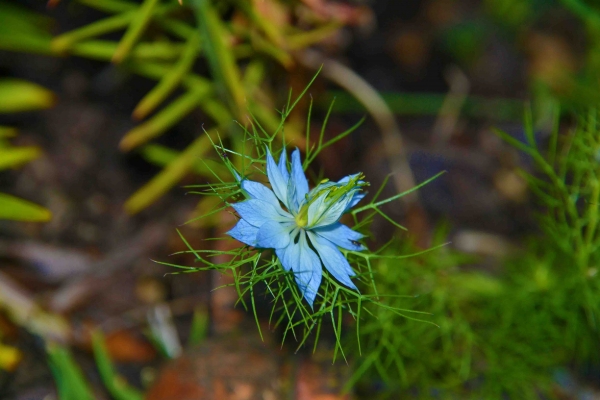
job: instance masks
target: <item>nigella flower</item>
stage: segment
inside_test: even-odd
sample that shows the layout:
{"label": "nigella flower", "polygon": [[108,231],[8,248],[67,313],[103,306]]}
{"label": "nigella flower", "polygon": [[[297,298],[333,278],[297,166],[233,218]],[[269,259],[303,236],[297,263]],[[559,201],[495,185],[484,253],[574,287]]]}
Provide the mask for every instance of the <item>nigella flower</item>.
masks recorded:
{"label": "nigella flower", "polygon": [[360,189],[368,183],[361,180],[362,174],[350,175],[337,182],[323,181],[310,191],[302,166],[298,148],[292,154],[291,170],[288,170],[286,151],[283,151],[277,165],[267,148],[266,172],[272,189],[258,182],[242,179],[241,186],[249,199],[232,205],[241,218],[237,224],[228,234],[234,238],[248,245],[260,248],[273,248],[285,271],[293,271],[297,285],[308,302],[312,306],[322,279],[322,264],[337,281],[350,288],[357,289],[350,278],[355,274],[339,248],[358,251],[365,248],[356,241],[364,236],[339,222],[340,217],[366,195]]}

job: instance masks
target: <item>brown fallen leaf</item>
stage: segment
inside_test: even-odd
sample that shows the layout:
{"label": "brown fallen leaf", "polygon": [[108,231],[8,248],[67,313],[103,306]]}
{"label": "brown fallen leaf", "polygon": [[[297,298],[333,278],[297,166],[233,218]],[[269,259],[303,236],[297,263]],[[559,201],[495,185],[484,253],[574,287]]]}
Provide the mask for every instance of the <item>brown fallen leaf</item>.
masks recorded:
{"label": "brown fallen leaf", "polygon": [[373,12],[369,7],[353,5],[335,1],[319,0],[302,0],[303,3],[318,17],[324,20],[336,20],[346,25],[357,26],[361,26],[370,24],[374,18]]}
{"label": "brown fallen leaf", "polygon": [[244,326],[238,326],[238,330],[204,340],[199,347],[188,349],[182,357],[167,364],[161,372],[147,394],[146,400],[165,400],[169,399],[188,400],[196,399],[213,400],[263,400],[292,398],[299,400],[349,400],[353,398],[351,393],[345,393],[343,389],[351,372],[350,367],[342,361],[332,364],[332,351],[319,349],[308,357],[296,354],[285,358],[280,344],[274,341],[270,331],[266,327],[262,329],[264,342],[259,336],[253,322],[246,320]]}
{"label": "brown fallen leaf", "polygon": [[302,360],[297,370],[295,389],[295,399],[300,400],[350,400],[352,397],[350,393],[343,393],[343,386],[348,376],[349,367],[341,363],[331,364],[331,357],[320,359],[314,358]]}
{"label": "brown fallen leaf", "polygon": [[60,2],[60,0],[48,0],[46,6],[48,9],[52,9],[56,7]]}
{"label": "brown fallen leaf", "polygon": [[107,335],[105,339],[106,346],[112,360],[116,362],[127,362],[144,363],[152,361],[157,355],[155,349],[146,339],[127,330],[120,330]]}
{"label": "brown fallen leaf", "polygon": [[259,339],[256,334],[251,334],[247,332],[228,334],[206,340],[200,347],[189,350],[185,355],[167,365],[147,393],[146,400],[194,400],[198,399],[213,400],[248,400],[277,399],[282,398],[279,373],[280,360],[279,351]]}
{"label": "brown fallen leaf", "polygon": [[[147,363],[152,361],[157,357],[157,352],[154,346],[144,337],[140,333],[136,327],[131,329],[120,329],[111,331],[103,334],[105,345],[111,360],[118,363]],[[80,348],[88,352],[92,352],[92,336],[98,329],[103,330],[96,323],[87,321],[79,328],[75,344]]]}

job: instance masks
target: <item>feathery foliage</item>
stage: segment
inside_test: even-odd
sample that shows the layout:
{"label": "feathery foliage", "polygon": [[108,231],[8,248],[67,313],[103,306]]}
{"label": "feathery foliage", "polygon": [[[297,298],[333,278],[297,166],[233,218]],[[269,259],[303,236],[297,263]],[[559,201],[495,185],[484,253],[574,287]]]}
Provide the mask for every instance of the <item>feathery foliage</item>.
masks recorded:
{"label": "feathery foliage", "polygon": [[[525,113],[525,144],[503,132],[498,132],[505,140],[534,162],[536,169],[531,173],[522,172],[537,202],[540,234],[525,243],[525,247],[505,260],[502,272],[494,274],[465,267],[476,262],[475,257],[462,255],[448,248],[404,260],[401,265],[385,259],[371,265],[373,271],[381,277],[380,291],[418,295],[407,304],[407,299],[394,299],[390,307],[410,307],[431,312],[429,320],[438,325],[439,329],[398,317],[384,309],[372,309],[373,317],[361,324],[362,357],[357,359],[353,383],[369,394],[382,381],[386,388],[381,397],[410,393],[420,398],[500,398],[539,399],[541,393],[553,399],[558,388],[553,375],[568,364],[577,367],[598,362],[597,345],[600,335],[598,324],[600,305],[598,271],[600,240],[598,214],[600,179],[598,161],[600,130],[597,108],[591,107],[578,113],[576,126],[567,132],[559,129],[559,111],[555,109],[554,126],[546,144],[539,144],[531,113]],[[445,233],[439,232],[438,243],[444,240]],[[403,245],[404,252],[411,252],[410,245]]]}
{"label": "feathery foliage", "polygon": [[[340,353],[346,358],[342,344],[342,332],[347,326],[343,316],[350,315],[356,322],[356,334],[360,333],[362,321],[370,318],[374,307],[405,318],[419,319],[426,313],[388,304],[387,299],[398,297],[411,297],[395,292],[383,295],[377,288],[379,284],[372,267],[373,263],[383,259],[399,261],[412,255],[408,254],[382,254],[380,250],[353,251],[340,249],[357,274],[353,279],[357,284],[359,291],[348,288],[332,277],[327,270],[323,270],[323,281],[313,306],[309,306],[295,282],[293,272],[286,272],[273,251],[242,246],[227,251],[212,249],[194,249],[185,238],[180,236],[201,266],[184,266],[161,262],[161,264],[183,269],[187,272],[216,271],[231,275],[239,295],[239,301],[244,308],[253,312],[259,329],[257,297],[265,297],[271,305],[270,322],[284,329],[284,337],[293,336],[301,348],[310,338],[316,346],[324,324],[329,324],[335,337],[336,347],[333,359]],[[215,172],[216,183],[190,186],[191,193],[216,197],[220,200],[215,209],[193,220],[199,220],[230,211],[230,205],[245,198],[236,176],[251,176],[260,181],[260,176],[265,174],[265,162],[266,148],[275,149],[274,141],[282,132],[285,122],[292,110],[304,93],[294,102],[289,101],[282,113],[281,125],[275,132],[268,134],[256,119],[248,129],[242,127],[245,147],[242,153],[227,149],[222,141],[215,141],[214,147],[222,162],[230,172],[229,180],[221,179],[221,174]],[[353,229],[368,237],[370,224],[376,214],[392,221],[380,208],[383,204],[396,200],[436,178],[439,174],[406,192],[383,200],[378,199],[381,189],[367,204],[348,212],[348,219],[353,222]],[[306,140],[304,169],[306,170],[321,151],[353,131],[357,125],[328,141],[324,141],[325,126],[314,143]],[[234,240],[227,237],[213,240]]]}

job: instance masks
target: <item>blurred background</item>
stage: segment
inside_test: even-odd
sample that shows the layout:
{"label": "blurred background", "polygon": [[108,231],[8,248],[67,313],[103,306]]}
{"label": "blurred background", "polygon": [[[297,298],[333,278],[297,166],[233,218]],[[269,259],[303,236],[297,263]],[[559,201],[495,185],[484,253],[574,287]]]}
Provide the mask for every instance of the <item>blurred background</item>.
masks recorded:
{"label": "blurred background", "polygon": [[[18,0],[0,0],[0,399],[372,399],[376,398],[591,399],[600,397],[599,329],[600,295],[597,273],[600,263],[598,226],[600,139],[598,123],[600,48],[600,7],[593,0],[217,0]],[[373,266],[384,293],[408,296],[389,300],[394,306],[425,312],[426,323],[382,311],[361,322],[360,351],[353,336],[348,339],[346,357],[332,364],[333,334],[325,330],[318,345],[301,347],[269,321],[269,299],[258,304],[264,337],[260,339],[253,316],[237,306],[234,288],[213,289],[232,282],[232,277],[215,273],[172,274],[176,269],[152,261],[194,266],[194,255],[183,251],[225,245],[205,239],[223,236],[235,221],[229,212],[193,221],[216,206],[214,198],[195,195],[186,185],[210,183],[224,173],[211,138],[238,152],[245,147],[242,126],[258,125],[274,133],[290,96],[294,99],[309,86],[285,123],[285,144],[303,149],[315,142],[323,128],[330,139],[364,120],[354,131],[322,152],[310,168],[309,177],[337,179],[362,170],[374,192],[387,180],[383,195],[394,196],[445,170],[446,174],[384,209],[405,231],[376,216],[366,243],[372,251],[394,239],[383,251],[410,255],[447,242],[443,247],[397,262],[383,261]],[[356,321],[343,322],[354,333]]]}

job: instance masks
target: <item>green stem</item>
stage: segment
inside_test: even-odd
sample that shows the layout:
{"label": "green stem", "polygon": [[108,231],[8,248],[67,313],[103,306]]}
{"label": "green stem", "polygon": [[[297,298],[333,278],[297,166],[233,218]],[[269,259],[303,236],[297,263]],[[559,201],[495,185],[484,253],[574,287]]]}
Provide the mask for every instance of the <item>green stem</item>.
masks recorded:
{"label": "green stem", "polygon": [[149,182],[141,188],[128,199],[125,204],[125,208],[131,215],[138,212],[149,205],[175,185],[187,173],[192,169],[197,160],[205,154],[208,150],[212,149],[210,136],[216,135],[216,129],[213,129],[199,137],[184,150],[181,155],[166,167]]}
{"label": "green stem", "polygon": [[[169,61],[175,59],[181,55],[184,47],[180,44],[154,42],[152,43],[139,43],[133,50],[130,56],[130,60],[134,60],[140,62],[146,62],[149,60],[162,60]],[[101,40],[89,40],[87,41],[73,44],[70,50],[70,54],[82,57],[104,61],[110,61],[117,48],[117,43],[111,41]]]}
{"label": "green stem", "polygon": [[123,138],[120,143],[121,150],[130,150],[140,145],[161,134],[180,120],[197,106],[199,102],[209,94],[209,90],[197,91],[193,90],[183,95],[174,101],[146,122],[129,131]]}
{"label": "green stem", "polygon": [[[64,54],[68,52],[75,43],[88,39],[110,33],[125,28],[135,19],[138,14],[138,9],[129,11],[106,18],[58,36],[52,40],[51,47],[54,53]],[[175,7],[172,5],[167,5],[156,8],[155,15],[160,16],[169,12]]]}
{"label": "green stem", "polygon": [[565,7],[585,21],[596,26],[600,26],[600,12],[596,9],[589,6],[582,1],[576,0],[561,0],[561,2]]}
{"label": "green stem", "polygon": [[78,0],[78,2],[87,6],[104,12],[111,13],[121,13],[137,9],[138,5],[130,2],[117,0]]}
{"label": "green stem", "polygon": [[136,12],[125,34],[122,38],[117,49],[112,58],[113,63],[120,63],[126,58],[135,44],[140,38],[152,17],[159,0],[145,0],[141,7]]}

